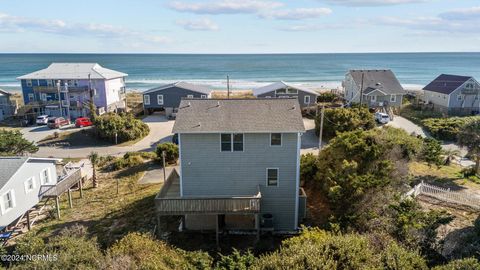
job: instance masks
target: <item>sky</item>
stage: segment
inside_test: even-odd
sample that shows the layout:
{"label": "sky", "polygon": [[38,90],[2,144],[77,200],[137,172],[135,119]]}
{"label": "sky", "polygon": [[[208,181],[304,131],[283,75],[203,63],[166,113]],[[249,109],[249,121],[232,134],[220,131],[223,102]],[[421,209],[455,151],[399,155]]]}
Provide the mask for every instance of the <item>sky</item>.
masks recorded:
{"label": "sky", "polygon": [[165,1],[153,0],[0,0],[0,53],[297,53],[374,52],[480,52],[480,0],[298,0],[294,1],[276,0],[208,0],[204,1],[182,0]]}

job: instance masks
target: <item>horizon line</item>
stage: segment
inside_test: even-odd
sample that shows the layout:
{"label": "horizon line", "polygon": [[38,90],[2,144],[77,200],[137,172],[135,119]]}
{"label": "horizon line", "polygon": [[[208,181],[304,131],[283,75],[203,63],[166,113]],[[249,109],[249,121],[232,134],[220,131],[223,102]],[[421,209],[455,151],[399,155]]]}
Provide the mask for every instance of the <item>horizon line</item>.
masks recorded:
{"label": "horizon line", "polygon": [[82,55],[90,54],[115,55],[298,55],[321,54],[434,54],[457,53],[480,53],[480,51],[414,51],[410,52],[393,51],[389,52],[287,52],[265,53],[189,53],[181,52],[177,53],[159,52],[0,52],[0,55],[7,55],[32,54],[43,55],[54,54],[61,55],[59,54]]}

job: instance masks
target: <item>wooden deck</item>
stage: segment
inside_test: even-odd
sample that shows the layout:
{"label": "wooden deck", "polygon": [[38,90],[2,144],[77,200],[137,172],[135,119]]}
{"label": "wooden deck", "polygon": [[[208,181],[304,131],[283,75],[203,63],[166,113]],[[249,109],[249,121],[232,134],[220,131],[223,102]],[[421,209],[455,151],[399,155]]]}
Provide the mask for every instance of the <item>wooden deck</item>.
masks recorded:
{"label": "wooden deck", "polygon": [[69,189],[80,181],[82,176],[81,175],[81,169],[79,168],[70,172],[58,181],[56,185],[42,185],[39,192],[40,197],[57,197],[69,190]]}
{"label": "wooden deck", "polygon": [[178,174],[175,169],[170,175],[161,190],[155,198],[155,204],[158,215],[174,215],[197,214],[222,214],[233,213],[254,214],[260,212],[261,193],[259,191],[256,195],[246,196],[207,196],[197,197],[189,196],[180,197],[180,187]]}

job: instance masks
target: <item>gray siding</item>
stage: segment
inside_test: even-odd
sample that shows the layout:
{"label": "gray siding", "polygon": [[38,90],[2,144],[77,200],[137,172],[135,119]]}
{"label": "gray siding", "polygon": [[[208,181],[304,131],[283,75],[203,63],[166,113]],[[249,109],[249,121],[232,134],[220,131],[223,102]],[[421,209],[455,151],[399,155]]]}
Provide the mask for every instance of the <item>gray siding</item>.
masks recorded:
{"label": "gray siding", "polygon": [[[23,165],[0,191],[0,200],[4,194],[11,190],[14,190],[14,208],[6,212],[4,210],[3,201],[1,202],[0,221],[0,227],[8,225],[39,202],[39,190],[41,185],[40,181],[41,177],[40,174],[45,168],[49,168],[52,185],[57,182],[56,168],[53,162],[29,161]],[[34,177],[35,188],[31,191],[27,193],[25,189],[25,181],[31,177]]]}
{"label": "gray siding", "polygon": [[[265,98],[266,97],[278,98],[279,97],[297,97],[301,107],[302,108],[314,105],[316,101],[318,95],[314,95],[314,94],[298,90],[298,94],[276,94],[275,91],[272,91],[258,95],[257,97]],[[310,103],[305,103],[305,96],[310,96]]]}
{"label": "gray siding", "polygon": [[[363,103],[368,105],[370,107],[374,107],[379,106],[380,102],[381,103],[385,106],[400,107],[402,104],[403,95],[395,95],[396,97],[395,102],[391,102],[391,95],[385,95],[381,93],[377,94],[379,95],[374,94],[366,95],[364,97]],[[375,102],[374,100],[373,102],[371,98],[373,96],[377,97],[376,98]]]}
{"label": "gray siding", "polygon": [[[145,94],[150,96],[150,105],[146,105],[144,102],[144,108],[178,108],[179,105],[182,98],[186,98],[189,95],[193,95],[194,98],[201,98],[202,95],[209,95],[206,94],[177,87],[173,87],[165,89],[156,91]],[[159,105],[157,101],[157,95],[163,95],[164,103],[163,105]]]}
{"label": "gray siding", "polygon": [[[477,90],[472,92],[465,92],[465,87],[466,83],[454,91],[450,95],[449,106],[450,110],[460,108],[466,111],[477,111],[477,113],[479,109],[480,89],[480,85],[477,84]],[[473,79],[466,82],[469,83],[476,83]],[[458,98],[459,95],[463,97],[460,101]]]}
{"label": "gray siding", "polygon": [[[262,193],[262,200],[261,209],[262,213],[271,213],[274,217],[274,225],[276,230],[289,231],[296,229],[295,212],[297,195],[296,190],[297,142],[298,134],[282,134],[282,146],[270,146],[270,134],[244,134],[244,152],[220,152],[220,134],[180,134],[181,154],[181,168],[183,196],[206,196],[210,195],[217,196],[254,195],[258,192],[258,185]],[[266,168],[279,168],[279,183],[278,187],[266,186]]]}
{"label": "gray siding", "polygon": [[11,102],[10,97],[9,95],[5,95],[0,92],[0,120],[2,120],[5,118],[14,114],[15,108],[13,104]]}

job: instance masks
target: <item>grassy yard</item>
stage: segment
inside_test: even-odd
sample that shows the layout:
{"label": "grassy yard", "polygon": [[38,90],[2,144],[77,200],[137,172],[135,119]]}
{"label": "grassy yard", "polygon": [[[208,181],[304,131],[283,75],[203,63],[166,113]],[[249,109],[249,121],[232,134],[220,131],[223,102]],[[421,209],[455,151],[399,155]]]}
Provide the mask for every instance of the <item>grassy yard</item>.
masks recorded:
{"label": "grassy yard", "polygon": [[[253,93],[253,91],[249,90],[232,90],[234,91],[230,91],[230,98],[254,98]],[[227,98],[227,91],[213,91],[212,94],[212,98]]]}
{"label": "grassy yard", "polygon": [[76,146],[80,147],[87,146],[99,146],[112,145],[112,143],[99,139],[91,133],[87,127],[86,129],[76,129],[70,131],[60,132],[56,135],[50,135],[46,137],[38,142],[39,146],[45,146],[53,144],[66,144],[70,146],[76,147]]}
{"label": "grassy yard", "polygon": [[414,105],[410,104],[406,104],[408,105],[403,106],[400,112],[401,116],[406,118],[415,123],[421,125],[421,121],[428,118],[441,118],[446,116],[438,112],[430,110],[423,110],[414,108]]}
{"label": "grassy yard", "polygon": [[[94,189],[91,182],[88,182],[84,191],[84,198],[80,198],[79,191],[73,192],[73,208],[68,208],[68,198],[66,194],[61,197],[61,220],[50,218],[34,226],[33,231],[41,237],[48,237],[59,232],[62,228],[77,224],[86,226],[90,235],[98,238],[98,241],[103,248],[109,246],[114,242],[129,233],[134,231],[141,232],[152,232],[156,224],[154,212],[154,197],[158,192],[161,186],[160,184],[138,185],[137,181],[144,174],[147,164],[113,173],[99,173],[99,187]],[[116,194],[116,178],[119,182],[119,195]]]}

